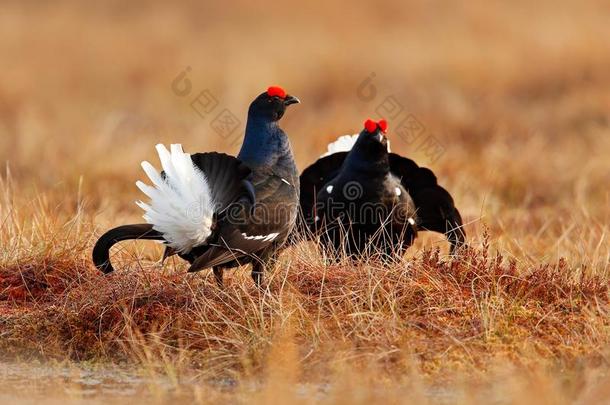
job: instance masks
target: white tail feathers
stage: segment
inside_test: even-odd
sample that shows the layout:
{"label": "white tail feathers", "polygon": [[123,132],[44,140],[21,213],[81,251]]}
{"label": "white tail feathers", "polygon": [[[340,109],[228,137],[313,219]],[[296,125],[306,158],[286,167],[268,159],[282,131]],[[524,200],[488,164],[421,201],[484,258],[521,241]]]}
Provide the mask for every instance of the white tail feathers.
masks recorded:
{"label": "white tail feathers", "polygon": [[170,152],[164,145],[160,144],[156,146],[161,163],[162,169],[165,173],[165,178],[147,161],[142,162],[142,167],[152,183],[152,187],[140,181],[136,183],[139,189],[151,199],[149,204],[137,200],[136,204],[146,212],[143,216],[147,223],[152,224],[154,229],[162,233],[169,246],[181,253],[188,253],[193,247],[203,245],[211,233],[215,203],[205,175],[199,168],[194,165],[189,154],[183,152],[181,145],[172,143]]}
{"label": "white tail feathers", "polygon": [[[327,148],[327,152],[320,156],[321,157],[329,156],[329,155],[340,152],[348,152],[352,149],[356,142],[360,134],[355,134],[353,135],[345,135],[341,136],[335,141],[328,144]],[[390,153],[390,143],[388,139],[387,144],[387,149]]]}
{"label": "white tail feathers", "polygon": [[341,136],[335,141],[328,144],[327,148],[327,152],[320,156],[323,157],[336,153],[341,152],[346,152],[350,151],[356,142],[358,138],[359,134],[352,135],[345,135]]}

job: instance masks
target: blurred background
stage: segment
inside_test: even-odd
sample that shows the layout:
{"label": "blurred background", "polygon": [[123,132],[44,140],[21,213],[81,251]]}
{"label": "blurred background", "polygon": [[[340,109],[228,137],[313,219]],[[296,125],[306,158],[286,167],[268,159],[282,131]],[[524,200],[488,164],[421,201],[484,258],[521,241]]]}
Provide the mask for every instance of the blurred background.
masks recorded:
{"label": "blurred background", "polygon": [[111,1],[96,3],[64,0],[59,2],[3,1],[0,23],[0,156],[3,180],[12,182],[15,196],[26,204],[43,194],[46,204],[69,216],[77,205],[94,219],[96,233],[121,223],[140,220],[141,213],[132,201],[142,197],[133,182],[143,177],[139,164],[143,159],[157,163],[155,143],[182,143],[189,152],[216,150],[234,154],[239,150],[249,102],[271,84],[280,85],[303,102],[289,110],[281,124],[291,138],[301,171],[326,150],[326,144],[342,134],[359,132],[366,117],[387,116],[392,149],[433,169],[462,212],[472,241],[488,228],[496,247],[524,260],[554,259],[565,255],[575,262],[595,261],[607,272],[610,168],[610,23],[610,3],[602,1],[426,2],[384,0],[368,3],[315,1],[305,2],[197,1],[169,2]]}

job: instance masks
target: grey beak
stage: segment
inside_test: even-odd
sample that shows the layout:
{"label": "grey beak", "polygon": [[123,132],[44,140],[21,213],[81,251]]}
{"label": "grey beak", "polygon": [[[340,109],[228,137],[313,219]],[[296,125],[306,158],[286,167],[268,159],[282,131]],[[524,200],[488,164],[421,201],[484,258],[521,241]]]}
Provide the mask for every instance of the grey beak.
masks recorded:
{"label": "grey beak", "polygon": [[293,104],[301,103],[299,99],[295,97],[287,94],[284,100],[284,105],[287,106]]}

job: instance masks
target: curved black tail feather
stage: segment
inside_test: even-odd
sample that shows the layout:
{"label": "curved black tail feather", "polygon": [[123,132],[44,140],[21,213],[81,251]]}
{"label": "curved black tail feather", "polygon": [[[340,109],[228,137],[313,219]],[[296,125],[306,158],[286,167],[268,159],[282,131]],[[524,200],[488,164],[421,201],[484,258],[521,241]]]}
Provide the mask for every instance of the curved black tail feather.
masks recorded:
{"label": "curved black tail feather", "polygon": [[145,240],[163,240],[162,234],[154,230],[150,224],[133,224],[116,227],[108,231],[101,236],[96,243],[93,249],[92,257],[94,265],[101,271],[106,274],[111,273],[114,269],[110,261],[109,252],[111,247],[117,243],[126,240],[142,239]]}

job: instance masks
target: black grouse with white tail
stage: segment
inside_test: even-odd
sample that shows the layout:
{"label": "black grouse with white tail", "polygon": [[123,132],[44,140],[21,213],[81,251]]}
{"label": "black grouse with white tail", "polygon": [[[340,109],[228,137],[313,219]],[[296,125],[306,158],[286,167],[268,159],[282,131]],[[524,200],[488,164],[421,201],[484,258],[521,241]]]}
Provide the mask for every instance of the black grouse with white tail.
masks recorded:
{"label": "black grouse with white tail", "polygon": [[310,237],[319,237],[321,242],[332,249],[335,255],[345,253],[350,256],[380,253],[387,256],[400,255],[411,245],[419,230],[437,231],[446,234],[453,252],[464,243],[465,234],[462,228],[462,219],[449,193],[437,183],[437,179],[430,169],[420,167],[411,160],[389,152],[389,143],[386,138],[387,124],[385,120],[377,122],[367,120],[363,131],[357,135],[340,137],[337,141],[329,145],[328,152],[302,172],[301,178],[300,203],[303,215],[302,229]]}
{"label": "black grouse with white tail", "polygon": [[213,268],[218,283],[222,285],[223,269],[252,262],[252,277],[257,284],[261,283],[265,267],[276,254],[294,227],[298,211],[299,191],[299,178],[288,137],[278,124],[288,106],[300,101],[278,87],[271,87],[250,104],[244,141],[237,158],[221,153],[199,153],[191,155],[182,151],[181,145],[174,145],[168,150],[162,145],[156,145],[163,171],[157,171],[149,162],[143,162],[142,166],[153,185],[137,182],[138,187],[151,199],[149,203],[137,202],[145,212],[146,224],[125,225],[108,231],[97,242],[93,251],[93,263],[105,273],[114,271],[109,259],[109,249],[119,241],[130,239],[150,239],[163,241],[166,245],[165,257],[176,254],[191,263],[189,272]]}

